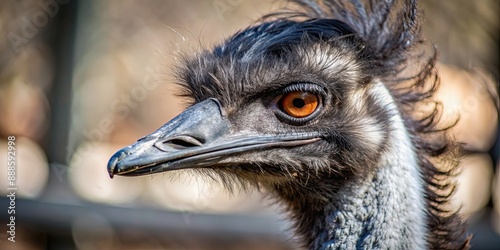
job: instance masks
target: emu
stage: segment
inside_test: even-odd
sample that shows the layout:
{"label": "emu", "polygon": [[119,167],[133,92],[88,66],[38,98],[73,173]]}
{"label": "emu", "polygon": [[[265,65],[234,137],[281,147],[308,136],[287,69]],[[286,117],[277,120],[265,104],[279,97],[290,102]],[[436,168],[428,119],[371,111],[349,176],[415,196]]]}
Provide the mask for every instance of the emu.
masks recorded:
{"label": "emu", "polygon": [[422,35],[420,14],[416,0],[326,0],[322,1],[294,0],[295,8],[265,15],[259,22],[237,33],[219,45],[191,57],[186,56],[176,72],[183,96],[189,97],[192,102],[189,108],[153,133],[118,151],[109,159],[108,168],[109,175],[138,176],[188,168],[218,177],[225,183],[237,182],[244,186],[264,187],[285,206],[294,223],[297,236],[305,247],[312,249],[468,249],[470,237],[465,233],[465,225],[457,212],[447,206],[455,185],[451,178],[456,171],[459,146],[447,137],[447,129],[453,126],[438,127],[441,107],[433,95],[440,82],[435,68],[436,50]]}

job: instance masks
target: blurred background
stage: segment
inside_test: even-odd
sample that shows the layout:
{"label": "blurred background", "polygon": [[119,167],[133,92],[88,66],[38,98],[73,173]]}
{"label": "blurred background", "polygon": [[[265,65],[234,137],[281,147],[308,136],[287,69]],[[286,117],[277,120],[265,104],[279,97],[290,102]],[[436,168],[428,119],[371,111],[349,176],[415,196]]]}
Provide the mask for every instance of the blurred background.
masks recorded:
{"label": "blurred background", "polygon": [[[230,195],[217,183],[179,173],[139,178],[109,178],[106,171],[107,160],[116,151],[161,126],[185,108],[183,102],[176,97],[172,67],[181,53],[192,53],[211,46],[250,24],[262,15],[282,6],[280,1],[213,0],[208,1],[112,0],[103,1],[51,0],[24,1],[0,0],[0,166],[4,169],[0,174],[0,249],[294,249],[294,243],[287,230],[288,226],[277,206],[257,192],[243,192]],[[489,93],[497,91],[498,85],[499,10],[500,2],[495,0],[446,0],[442,1],[422,0],[421,4],[426,20],[424,30],[439,47],[443,85],[438,95],[444,104],[444,115],[460,114],[460,121],[453,130],[453,136],[465,145],[463,172],[458,178],[460,185],[454,199],[455,206],[461,206],[471,225],[470,231],[474,233],[473,249],[497,249],[500,244],[500,172],[498,134],[498,100],[491,99]],[[16,243],[9,242],[7,231],[9,200],[7,196],[7,137],[16,135],[17,167],[16,228]]]}

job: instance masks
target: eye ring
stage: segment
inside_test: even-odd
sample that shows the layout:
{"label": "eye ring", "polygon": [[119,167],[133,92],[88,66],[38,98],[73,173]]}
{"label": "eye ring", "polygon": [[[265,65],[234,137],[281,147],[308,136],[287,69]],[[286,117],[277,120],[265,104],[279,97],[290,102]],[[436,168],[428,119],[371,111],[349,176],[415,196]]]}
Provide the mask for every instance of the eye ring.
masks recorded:
{"label": "eye ring", "polygon": [[282,121],[295,125],[303,125],[315,118],[319,114],[323,107],[323,101],[326,94],[325,90],[316,84],[305,83],[286,86],[281,92],[282,94],[275,99],[276,115]]}

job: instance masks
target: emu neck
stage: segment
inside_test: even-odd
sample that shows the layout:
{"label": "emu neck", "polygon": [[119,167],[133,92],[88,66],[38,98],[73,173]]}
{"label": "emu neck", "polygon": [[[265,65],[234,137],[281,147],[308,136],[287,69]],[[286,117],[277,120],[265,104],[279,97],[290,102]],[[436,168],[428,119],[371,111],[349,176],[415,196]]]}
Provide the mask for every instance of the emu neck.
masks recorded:
{"label": "emu neck", "polygon": [[404,153],[394,159],[390,159],[369,179],[356,181],[339,190],[337,196],[332,202],[325,205],[322,211],[317,211],[320,219],[315,221],[309,235],[312,249],[425,249],[426,230],[423,193],[418,185],[420,176],[417,172],[411,169],[412,165],[403,159]]}
{"label": "emu neck", "polygon": [[339,189],[331,194],[329,199],[318,206],[318,202],[307,202],[307,198],[303,199],[304,204],[290,208],[296,219],[298,232],[303,238],[310,249],[426,249],[426,235],[427,237],[425,202],[422,176],[411,141],[394,104],[388,104],[393,107],[391,121],[391,135],[387,142],[389,146],[382,155],[374,171],[365,176],[355,176],[341,185]]}

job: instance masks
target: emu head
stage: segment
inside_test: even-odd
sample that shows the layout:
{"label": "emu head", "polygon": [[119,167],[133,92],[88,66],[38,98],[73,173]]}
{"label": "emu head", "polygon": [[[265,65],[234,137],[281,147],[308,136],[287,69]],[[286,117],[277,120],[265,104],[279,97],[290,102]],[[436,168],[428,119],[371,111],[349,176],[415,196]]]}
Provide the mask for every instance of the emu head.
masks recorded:
{"label": "emu head", "polygon": [[399,114],[384,80],[395,81],[394,77],[408,57],[407,50],[420,38],[416,26],[416,3],[387,2],[372,4],[369,10],[349,2],[341,3],[334,1],[326,13],[317,5],[308,1],[296,1],[306,10],[299,21],[296,14],[287,17],[273,16],[265,18],[263,22],[239,32],[211,51],[205,51],[193,57],[187,57],[177,71],[178,79],[185,95],[193,99],[193,105],[158,130],[114,154],[108,164],[109,175],[136,176],[188,168],[219,174],[224,180],[237,179],[245,183],[258,184],[291,200],[297,200],[298,191],[309,199],[315,197],[323,201],[353,176],[362,176],[373,171],[382,155],[388,151],[387,142],[391,135],[391,121]]}
{"label": "emu head", "polygon": [[341,21],[329,19],[313,19],[301,22],[279,19],[252,27],[238,33],[211,51],[206,51],[193,58],[188,58],[178,71],[179,81],[186,94],[194,100],[193,105],[159,129],[118,152],[110,159],[108,170],[110,175],[134,176],[151,174],[186,168],[212,170],[226,177],[233,176],[246,182],[259,183],[272,190],[288,188],[294,185],[298,187],[324,187],[331,191],[352,175],[365,173],[373,168],[383,152],[388,135],[390,110],[387,101],[390,96],[377,80],[381,70],[377,68],[366,43],[347,25]]}

